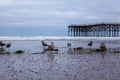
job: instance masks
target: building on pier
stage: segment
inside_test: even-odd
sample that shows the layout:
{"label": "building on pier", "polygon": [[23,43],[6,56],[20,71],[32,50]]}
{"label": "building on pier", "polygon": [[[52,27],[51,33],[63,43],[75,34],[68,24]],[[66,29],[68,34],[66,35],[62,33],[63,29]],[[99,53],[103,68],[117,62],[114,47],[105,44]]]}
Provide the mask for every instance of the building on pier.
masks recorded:
{"label": "building on pier", "polygon": [[82,25],[69,25],[68,28],[68,36],[81,37],[120,37],[120,24],[118,23],[101,23],[99,24]]}

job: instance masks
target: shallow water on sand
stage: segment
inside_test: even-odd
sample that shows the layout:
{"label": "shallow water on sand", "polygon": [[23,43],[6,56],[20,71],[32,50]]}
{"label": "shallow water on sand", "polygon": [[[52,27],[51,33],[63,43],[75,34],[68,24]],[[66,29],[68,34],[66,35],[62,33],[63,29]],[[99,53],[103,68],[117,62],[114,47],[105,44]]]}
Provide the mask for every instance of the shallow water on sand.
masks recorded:
{"label": "shallow water on sand", "polygon": [[[100,45],[102,42],[105,43],[106,47],[107,47],[108,51],[114,51],[112,52],[116,51],[118,52],[120,51],[120,47],[119,43],[120,45],[120,40],[94,40],[94,39],[92,40],[93,42],[92,46],[90,47],[87,46],[90,41],[91,40],[87,40],[84,39],[80,40],[46,40],[45,42],[48,44],[52,43],[50,42],[53,41],[56,48],[58,48],[60,53],[63,53],[69,49],[67,49],[67,45],[68,41],[70,41],[72,45],[72,48],[81,47],[83,47],[85,49],[91,48],[92,49],[96,49],[100,47]],[[42,52],[43,50],[43,48],[40,39],[39,41],[37,40],[20,40],[22,41],[18,40],[13,40],[15,41],[2,41],[5,43],[12,42],[12,45],[10,49],[10,52],[15,52],[17,50],[23,50],[27,53],[35,53]]]}
{"label": "shallow water on sand", "polygon": [[[80,40],[46,40],[45,42],[48,44],[52,43],[50,42],[53,41],[56,48],[58,48],[60,53],[62,53],[66,51],[67,49],[68,51],[67,46],[68,41],[70,41],[72,45],[72,48],[81,47],[83,47],[85,49],[91,48],[92,49],[96,49],[100,47],[100,45],[102,42],[105,43],[106,47],[107,47],[108,51],[112,51],[112,52],[116,51],[119,52],[120,50],[120,40],[94,40],[96,39],[91,40],[87,39],[89,40],[82,39]],[[17,50],[23,50],[27,53],[35,53],[42,52],[43,50],[42,43],[41,45],[41,40],[15,40],[13,41],[4,41],[2,42],[7,43],[12,42],[12,45],[9,51],[11,52],[11,53],[16,51]],[[93,41],[93,43],[91,47],[89,47],[87,46],[90,41]]]}
{"label": "shallow water on sand", "polygon": [[47,52],[46,54],[8,54],[0,55],[0,80],[119,80],[120,78],[120,53],[87,53],[75,54],[77,53],[71,54],[66,53],[62,54],[56,54],[51,52]]}
{"label": "shallow water on sand", "polygon": [[[36,54],[39,53],[42,51],[41,41],[4,41],[5,43],[12,42],[12,46],[10,50],[12,54],[0,54],[0,80],[119,80],[120,78],[120,55],[119,50],[120,46],[119,44],[120,42],[118,41],[112,40],[114,41],[106,40],[99,41],[93,40],[93,45],[92,47],[88,47],[87,45],[89,42],[89,40],[71,40],[72,48],[77,47],[82,47],[86,49],[84,52],[84,50],[82,51],[77,50],[77,51],[72,50],[72,52],[68,53],[69,52],[66,46],[67,42],[66,40],[62,41],[56,40],[54,40],[54,43],[57,48],[59,48],[59,51],[57,52],[49,52],[51,51],[46,52],[43,54]],[[105,52],[92,52],[88,49],[91,48],[99,48],[99,46],[101,42],[104,42],[109,51]],[[13,52],[17,50],[23,50],[27,52],[24,54],[18,54],[12,53]],[[44,42],[50,44],[51,41],[49,40]],[[114,51],[118,51],[118,53],[114,53]]]}

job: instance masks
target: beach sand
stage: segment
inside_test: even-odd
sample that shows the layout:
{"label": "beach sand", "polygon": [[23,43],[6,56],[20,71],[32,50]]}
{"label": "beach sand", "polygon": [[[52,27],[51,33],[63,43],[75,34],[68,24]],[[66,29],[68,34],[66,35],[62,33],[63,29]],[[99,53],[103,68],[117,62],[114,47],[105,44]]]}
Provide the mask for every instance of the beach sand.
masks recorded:
{"label": "beach sand", "polygon": [[[12,41],[13,43],[12,42],[11,53],[9,54],[0,54],[0,80],[119,80],[120,78],[120,52],[116,53],[113,51],[119,50],[119,46],[118,44],[114,42],[115,45],[113,45],[113,42],[109,42],[103,41],[105,42],[107,47],[109,47],[109,45],[112,45],[110,49],[109,48],[110,51],[103,52],[99,52],[91,51],[89,48],[88,50],[86,44],[87,46],[88,41],[84,41],[84,43],[82,43],[79,41],[71,41],[72,45],[72,48],[80,46],[81,46],[86,49],[82,51],[80,50],[74,50],[68,51],[68,47],[67,49],[66,44],[67,41],[54,41],[56,46],[59,48],[59,52],[49,51],[42,54],[41,55],[42,50],[41,41]],[[22,54],[18,54],[12,53],[17,50],[23,50],[26,52]],[[93,47],[91,48],[99,48],[99,44],[102,42],[96,41]],[[11,41],[3,41],[6,43],[11,42]],[[50,43],[50,41],[45,41],[48,43]],[[82,44],[77,44],[80,43]]]}

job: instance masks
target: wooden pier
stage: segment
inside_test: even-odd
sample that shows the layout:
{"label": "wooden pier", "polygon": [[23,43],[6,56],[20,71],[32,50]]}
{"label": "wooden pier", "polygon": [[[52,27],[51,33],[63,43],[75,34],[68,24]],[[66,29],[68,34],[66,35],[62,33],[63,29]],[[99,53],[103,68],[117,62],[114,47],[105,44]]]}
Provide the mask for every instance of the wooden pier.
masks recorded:
{"label": "wooden pier", "polygon": [[81,37],[120,37],[120,24],[118,23],[101,23],[99,24],[82,25],[69,25],[68,28],[68,36]]}

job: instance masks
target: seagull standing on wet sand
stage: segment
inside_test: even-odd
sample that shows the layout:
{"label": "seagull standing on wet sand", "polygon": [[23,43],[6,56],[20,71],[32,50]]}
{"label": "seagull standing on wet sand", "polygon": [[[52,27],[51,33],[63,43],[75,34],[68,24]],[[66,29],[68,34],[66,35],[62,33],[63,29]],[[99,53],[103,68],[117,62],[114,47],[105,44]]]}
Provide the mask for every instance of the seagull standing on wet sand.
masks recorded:
{"label": "seagull standing on wet sand", "polygon": [[68,48],[71,48],[71,44],[69,40],[67,44]]}
{"label": "seagull standing on wet sand", "polygon": [[10,49],[12,42],[11,42],[7,44],[6,45],[6,49],[7,47],[9,52],[10,50]]}
{"label": "seagull standing on wet sand", "polygon": [[0,48],[3,48],[6,44],[1,41],[0,42]]}
{"label": "seagull standing on wet sand", "polygon": [[72,50],[71,46],[72,46],[69,40],[67,44],[68,49],[68,53],[73,53]]}
{"label": "seagull standing on wet sand", "polygon": [[88,44],[89,48],[90,47],[92,46],[92,42],[91,40]]}
{"label": "seagull standing on wet sand", "polygon": [[43,41],[42,40],[42,45],[45,47],[49,45]]}
{"label": "seagull standing on wet sand", "polygon": [[42,42],[43,50],[45,50],[47,48],[48,44],[43,41]]}

